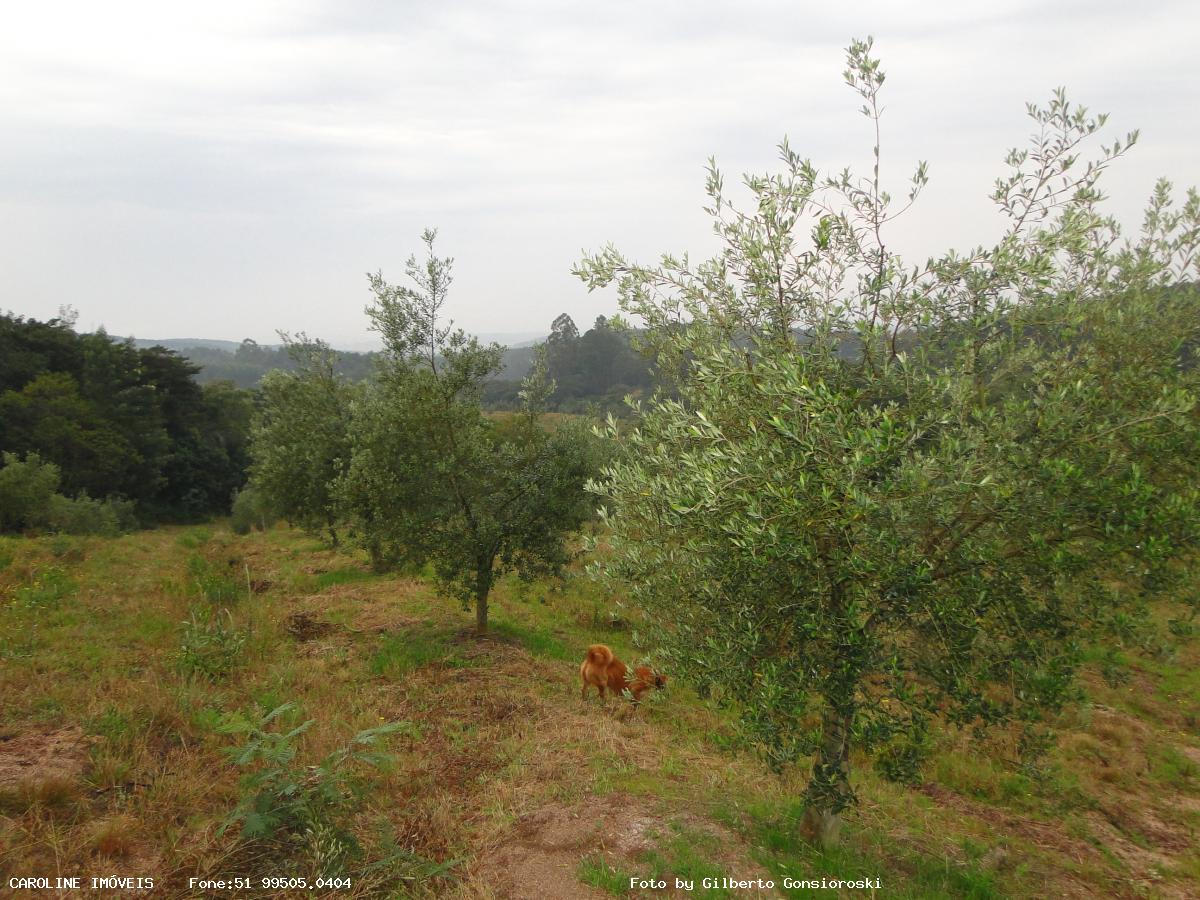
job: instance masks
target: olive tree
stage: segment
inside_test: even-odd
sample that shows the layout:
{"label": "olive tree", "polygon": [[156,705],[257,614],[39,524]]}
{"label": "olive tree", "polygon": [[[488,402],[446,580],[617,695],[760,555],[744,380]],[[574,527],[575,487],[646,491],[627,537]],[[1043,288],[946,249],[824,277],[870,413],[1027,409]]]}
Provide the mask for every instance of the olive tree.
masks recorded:
{"label": "olive tree", "polygon": [[1200,200],[1193,190],[1177,210],[1164,183],[1154,191],[1140,236],[1122,241],[1117,223],[1103,213],[1099,177],[1136,139],[1136,132],[1085,159],[1084,149],[1105,121],[1056,92],[1046,107],[1028,106],[1035,131],[1030,148],[1012,151],[992,196],[1005,223],[998,243],[908,264],[889,248],[888,230],[926,184],[926,164],[917,164],[903,204],[895,203],[881,182],[879,93],[885,77],[868,39],[850,45],[845,79],[861,99],[874,139],[872,170],[824,175],[783,141],[778,172],[746,177],[747,208],[731,200],[712,161],[706,187],[720,255],[701,263],[669,255],[650,266],[634,264],[611,247],[583,258],[574,271],[592,288],[616,284],[622,310],[646,325],[645,340],[671,390],[638,407],[618,457],[589,488],[602,498],[608,531],[598,565],[646,615],[648,640],[710,694],[738,708],[745,735],[777,766],[811,755],[803,828],[818,843],[835,842],[841,815],[852,801],[850,749],[873,750],[884,774],[912,778],[936,723],[973,728],[1016,722],[1029,730],[1067,697],[1082,640],[1123,601],[1098,582],[1117,563],[1157,569],[1200,538],[1195,352],[1200,303],[1185,282],[1196,277]]}
{"label": "olive tree", "polygon": [[359,389],[336,372],[337,355],[325,342],[299,334],[294,340],[288,334],[280,334],[296,366],[294,370],[268,372],[261,382],[259,409],[252,428],[251,459],[251,488],[260,507],[276,511],[280,516],[314,534],[326,534],[334,547],[339,544],[338,518],[333,489],[337,479],[350,463],[350,404]]}
{"label": "olive tree", "polygon": [[484,383],[500,371],[502,347],[483,344],[443,320],[454,261],[434,254],[435,231],[425,231],[426,260],[409,259],[406,271],[413,285],[390,285],[379,273],[369,276],[375,301],[366,311],[385,342],[377,376],[353,408],[352,461],[338,488],[343,509],[357,540],[368,550],[376,567],[431,565],[443,592],[475,607],[477,632],[488,631],[488,599],[497,576],[508,569],[527,576],[556,570],[568,559],[566,539],[591,513],[591,500],[584,490],[585,479],[596,472],[594,438],[577,422],[550,429],[541,420],[540,411],[553,386],[547,379],[544,360],[539,360],[522,390],[523,413],[511,416],[487,416],[479,404]]}

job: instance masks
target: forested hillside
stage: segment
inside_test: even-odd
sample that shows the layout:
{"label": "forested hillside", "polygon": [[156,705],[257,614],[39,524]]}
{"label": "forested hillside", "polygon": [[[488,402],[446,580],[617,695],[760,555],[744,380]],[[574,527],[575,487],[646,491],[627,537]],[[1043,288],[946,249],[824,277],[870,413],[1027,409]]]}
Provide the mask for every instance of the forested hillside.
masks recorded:
{"label": "forested hillside", "polygon": [[[225,381],[244,389],[256,388],[265,374],[273,370],[293,371],[297,364],[289,355],[285,345],[261,345],[249,338],[238,343],[214,341],[194,344],[177,341],[170,342],[178,353],[197,368],[195,380],[202,385]],[[338,351],[337,372],[354,381],[365,379],[371,374],[373,354]]]}
{"label": "forested hillside", "polygon": [[[17,510],[19,506],[37,519],[47,497],[56,494],[89,508],[106,497],[130,502],[138,521],[187,521],[227,512],[233,492],[244,483],[247,463],[246,449],[253,404],[251,395],[226,383],[200,385],[195,378],[199,368],[176,353],[161,347],[137,348],[132,343],[115,341],[102,332],[79,335],[68,317],[41,321],[10,314],[0,315],[0,451],[6,453],[0,488],[14,494],[0,496],[8,511],[9,529],[36,524]],[[25,469],[19,479],[9,468],[19,460],[42,474],[37,480]],[[45,496],[31,497],[34,482]],[[69,514],[59,501],[60,513]]]}
{"label": "forested hillside", "polygon": [[[584,412],[591,406],[618,414],[625,410],[624,397],[629,394],[640,395],[650,392],[655,382],[649,360],[635,349],[632,331],[616,320],[611,322],[603,316],[597,318],[592,328],[581,334],[570,316],[565,313],[557,317],[544,344],[548,374],[555,381],[555,389],[547,401],[548,408],[562,412]],[[517,406],[521,379],[528,370],[535,350],[509,351],[505,357],[506,369],[485,388],[484,403],[494,408],[511,409]]]}

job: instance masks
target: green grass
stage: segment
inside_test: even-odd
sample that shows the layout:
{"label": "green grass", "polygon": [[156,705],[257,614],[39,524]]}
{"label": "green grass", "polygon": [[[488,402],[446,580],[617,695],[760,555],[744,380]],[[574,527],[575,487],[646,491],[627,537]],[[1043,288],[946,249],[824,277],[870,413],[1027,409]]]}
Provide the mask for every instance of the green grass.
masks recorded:
{"label": "green grass", "polygon": [[198,527],[181,533],[177,536],[176,541],[179,546],[188,549],[197,549],[212,539],[213,533],[211,529],[204,527]]}
{"label": "green grass", "polygon": [[751,811],[751,828],[759,850],[758,859],[771,873],[785,896],[792,898],[823,898],[831,896],[829,890],[818,887],[782,888],[784,878],[814,882],[823,878],[846,880],[879,879],[883,896],[917,900],[925,898],[963,898],[967,900],[991,900],[1009,896],[996,882],[992,874],[981,869],[977,858],[958,861],[919,852],[891,842],[880,834],[875,846],[861,847],[848,840],[837,848],[817,849],[805,842],[799,833],[801,806],[758,807]]}
{"label": "green grass", "polygon": [[425,666],[438,663],[451,667],[463,667],[469,663],[455,652],[447,633],[426,629],[415,629],[408,632],[385,636],[370,660],[369,671],[373,676],[395,678]]}
{"label": "green grass", "polygon": [[1161,783],[1179,790],[1195,790],[1200,784],[1200,765],[1169,744],[1156,749],[1151,770],[1151,777]]}
{"label": "green grass", "polygon": [[579,655],[578,646],[569,644],[562,638],[556,635],[546,626],[534,627],[523,626],[510,622],[495,622],[489,627],[494,636],[510,639],[518,643],[535,656],[562,661],[577,659]]}
{"label": "green grass", "polygon": [[645,854],[644,858],[650,869],[651,877],[667,880],[669,884],[676,878],[692,883],[692,890],[688,892],[688,897],[696,897],[702,900],[726,900],[736,893],[725,888],[704,886],[704,879],[717,880],[726,875],[733,875],[717,858],[720,849],[716,838],[711,834],[672,823],[670,835]]}
{"label": "green grass", "polygon": [[627,896],[629,889],[630,881],[633,876],[627,872],[612,866],[601,856],[589,856],[581,860],[577,873],[580,880],[585,884],[598,888],[616,896]]}
{"label": "green grass", "polygon": [[353,583],[373,580],[377,580],[380,576],[358,567],[345,567],[332,570],[313,576],[310,587],[314,592],[319,592],[336,585]]}
{"label": "green grass", "polygon": [[[1104,810],[1122,810],[1122,841],[1168,857],[1162,892],[1200,895],[1200,857],[1185,847],[1160,843],[1162,827],[1187,840],[1200,792],[1194,721],[1200,710],[1200,654],[1196,637],[1175,635],[1172,652],[1148,654],[1137,647],[1090,651],[1085,683],[1091,702],[1069,708],[1059,721],[1060,739],[1036,768],[1022,769],[1005,738],[974,745],[942,731],[922,779],[939,785],[937,797],[883,782],[865,759],[855,758],[854,782],[863,803],[847,813],[841,847],[820,852],[801,840],[797,825],[807,766],[772,774],[734,732],[729,714],[690,691],[681,672],[639,709],[578,699],[578,662],[588,643],[606,642],[631,666],[640,659],[628,620],[613,626],[614,599],[579,577],[523,583],[502,578],[492,596],[492,639],[474,639],[472,615],[438,595],[430,577],[371,574],[359,559],[284,528],[237,538],[214,528],[166,528],[112,539],[0,538],[0,737],[80,727],[88,737],[87,767],[73,787],[49,786],[44,794],[7,798],[14,814],[0,818],[0,844],[17,848],[20,872],[99,865],[92,836],[126,823],[132,855],[166,859],[183,847],[177,870],[196,873],[236,852],[232,837],[215,834],[241,788],[219,726],[225,716],[297,704],[296,721],[316,720],[300,745],[297,765],[315,765],[348,735],[386,720],[413,719],[420,736],[397,740],[402,761],[395,773],[373,773],[351,829],[372,861],[388,856],[378,833],[382,819],[427,859],[469,861],[459,872],[469,882],[477,853],[502,845],[526,814],[547,807],[632,809],[658,837],[648,853],[625,856],[586,845],[571,862],[579,881],[616,896],[629,896],[629,878],[660,874],[694,880],[696,897],[728,895],[702,886],[704,877],[747,877],[754,863],[775,879],[882,879],[881,897],[1031,897],[1086,889],[1099,897],[1127,889],[1149,870],[1106,847]],[[215,648],[214,676],[190,677],[175,666],[191,608],[217,613],[228,606],[245,644],[224,659],[218,630],[192,625],[196,658]],[[288,632],[289,618],[299,612],[335,627],[307,642]],[[1127,667],[1131,680],[1110,686],[1099,675],[1105,663]],[[246,570],[273,588],[246,598]],[[837,897],[837,891],[794,888],[788,897]],[[365,881],[347,897],[389,893]],[[714,838],[710,818],[728,829]]]}

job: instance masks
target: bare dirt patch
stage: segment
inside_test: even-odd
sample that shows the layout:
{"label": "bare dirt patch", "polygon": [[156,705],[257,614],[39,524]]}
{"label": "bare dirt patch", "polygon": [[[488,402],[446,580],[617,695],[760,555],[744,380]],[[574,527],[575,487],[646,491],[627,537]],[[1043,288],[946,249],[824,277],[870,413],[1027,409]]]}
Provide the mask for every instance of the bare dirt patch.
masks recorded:
{"label": "bare dirt patch", "polygon": [[[578,870],[584,858],[601,858],[615,869],[637,875],[647,874],[642,856],[657,847],[672,834],[671,821],[711,835],[721,847],[721,862],[731,877],[747,879],[768,877],[757,864],[751,862],[741,839],[723,827],[687,814],[673,816],[653,807],[648,801],[625,794],[613,794],[570,806],[552,803],[524,816],[479,855],[463,888],[466,896],[560,900],[607,897],[603,891],[579,881]],[[778,896],[747,893],[743,896]]]}
{"label": "bare dirt patch", "polygon": [[286,621],[285,626],[288,633],[299,642],[307,642],[327,635],[334,628],[330,623],[316,619],[307,612],[299,612],[289,616]]}
{"label": "bare dirt patch", "polygon": [[81,779],[87,762],[88,743],[80,726],[69,726],[65,728],[30,730],[0,740],[0,792],[35,792],[45,785],[76,783]]}

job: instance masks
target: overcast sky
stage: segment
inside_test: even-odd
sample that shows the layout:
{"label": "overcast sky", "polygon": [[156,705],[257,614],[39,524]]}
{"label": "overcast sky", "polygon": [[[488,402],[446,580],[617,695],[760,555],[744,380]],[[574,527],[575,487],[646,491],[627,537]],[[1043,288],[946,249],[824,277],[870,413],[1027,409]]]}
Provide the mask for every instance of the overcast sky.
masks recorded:
{"label": "overcast sky", "polygon": [[733,183],[742,172],[771,169],[780,138],[826,169],[864,162],[872,139],[840,72],[849,39],[872,34],[885,67],[884,174],[899,195],[917,159],[929,160],[931,183],[920,208],[896,223],[890,242],[915,255],[985,242],[1000,229],[987,197],[1007,149],[1028,138],[1025,100],[1043,100],[1060,84],[1074,100],[1111,114],[1108,138],[1138,126],[1143,140],[1106,181],[1114,214],[1133,227],[1156,177],[1166,175],[1181,189],[1200,181],[1200,79],[1197,67],[1200,8],[1189,2],[865,2],[844,3],[768,2],[362,2],[7,3],[0,52],[0,308],[47,319],[64,303],[80,310],[79,327],[150,338],[195,337],[274,341],[275,329],[305,330],[347,348],[367,345],[367,269],[398,281],[425,225],[440,228],[440,251],[457,259],[450,314],[471,332],[543,335],[557,313],[568,311],[582,327],[616,307],[613,294],[591,294],[568,273],[582,252],[609,242],[647,262],[666,250],[708,254],[713,248],[703,211],[703,164],[711,153]]}

